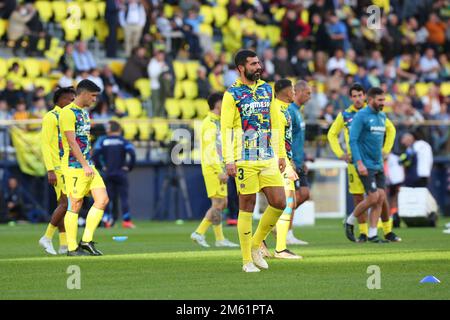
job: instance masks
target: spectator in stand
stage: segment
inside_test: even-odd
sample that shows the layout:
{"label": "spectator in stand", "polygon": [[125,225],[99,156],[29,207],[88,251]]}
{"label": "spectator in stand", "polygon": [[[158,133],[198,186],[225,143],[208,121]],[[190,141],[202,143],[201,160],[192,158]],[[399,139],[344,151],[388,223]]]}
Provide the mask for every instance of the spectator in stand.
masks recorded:
{"label": "spectator in stand", "polygon": [[276,56],[274,60],[275,74],[274,80],[276,81],[280,79],[288,77],[292,77],[294,74],[293,67],[288,58],[288,50],[284,47],[279,47],[276,51]]}
{"label": "spectator in stand", "polygon": [[111,69],[108,65],[105,65],[102,71],[101,76],[102,80],[104,85],[109,84],[113,87],[113,92],[118,93],[119,93],[120,88],[119,83],[120,80],[115,76]]}
{"label": "spectator in stand", "polygon": [[93,56],[91,52],[88,50],[86,42],[82,41],[79,41],[75,49],[72,54],[75,66],[75,70],[78,72],[83,71],[88,71],[97,67],[97,65]]}
{"label": "spectator in stand", "polygon": [[429,17],[428,21],[425,25],[425,26],[429,33],[428,40],[429,43],[436,46],[440,46],[444,45],[445,41],[445,35],[447,27],[445,23],[440,20],[439,16],[435,13],[431,13]]}
{"label": "spectator in stand", "polygon": [[336,117],[333,104],[329,103],[328,103],[324,109],[319,119],[324,121],[327,123],[325,124],[321,124],[322,134],[327,135],[330,127]]}
{"label": "spectator in stand", "polygon": [[435,115],[439,113],[441,108],[441,100],[439,92],[439,87],[438,87],[433,83],[431,83],[429,89],[428,94],[422,97],[422,102],[424,106],[425,107],[429,107],[431,115]]}
{"label": "spectator in stand", "polygon": [[396,68],[397,66],[396,74],[398,75],[398,79],[401,81],[408,81],[412,82],[416,81],[417,77],[414,67],[412,58],[410,54],[405,52],[401,56],[396,59]]}
{"label": "spectator in stand", "polygon": [[373,67],[376,67],[379,71],[380,73],[384,73],[384,69],[385,67],[384,63],[383,58],[380,51],[379,50],[375,50],[371,53],[371,57],[368,59],[367,64],[367,68],[369,69]]}
{"label": "spectator in stand", "polygon": [[131,53],[133,48],[138,46],[141,38],[144,26],[146,23],[146,13],[145,9],[140,0],[126,0],[125,4],[122,8],[119,14],[119,20],[120,24],[124,31],[125,43],[125,55],[128,57]]}
{"label": "spectator in stand", "polygon": [[433,154],[431,146],[426,141],[417,139],[412,133],[406,133],[401,138],[401,144],[406,147],[406,151],[400,158],[405,168],[405,186],[414,188],[423,187],[428,187],[430,177],[433,164]]}
{"label": "spectator in stand", "polygon": [[[99,101],[92,112],[92,118],[95,120],[104,120],[108,121],[112,118],[112,114],[106,101]],[[105,124],[104,126],[106,127],[106,122]]]}
{"label": "spectator in stand", "polygon": [[7,31],[8,41],[11,41],[10,46],[14,46],[13,52],[16,57],[18,55],[17,51],[21,46],[22,42],[27,34],[29,34],[29,30],[27,24],[31,20],[35,14],[36,10],[32,4],[18,4],[15,10],[14,10],[9,18]]}
{"label": "spectator in stand", "polygon": [[17,104],[15,108],[15,111],[13,115],[13,120],[26,120],[30,118],[30,115],[28,111],[27,112],[27,107],[25,102],[24,100],[20,100]]}
{"label": "spectator in stand", "polygon": [[435,54],[433,49],[431,48],[427,48],[424,55],[420,58],[419,69],[418,71],[420,71],[422,80],[427,82],[431,81],[435,81],[438,79],[440,70],[440,66],[438,61],[435,57]]}
{"label": "spectator in stand", "polygon": [[445,148],[446,144],[449,140],[450,136],[450,130],[448,124],[450,120],[450,116],[448,112],[448,105],[445,103],[441,103],[441,108],[439,113],[433,117],[435,120],[444,122],[443,124],[432,127],[433,145],[433,149],[438,152]]}
{"label": "spectator in stand", "polygon": [[419,96],[418,98],[417,92],[414,85],[410,85],[408,90],[408,94],[407,94],[411,100],[411,103],[413,107],[417,110],[421,112],[424,108],[423,102],[421,100]]}
{"label": "spectator in stand", "polygon": [[207,77],[206,69],[204,66],[200,66],[198,70],[197,87],[198,85],[198,98],[207,99],[211,92],[211,87],[209,81]]}
{"label": "spectator in stand", "polygon": [[336,14],[332,13],[328,16],[327,29],[329,36],[331,40],[331,45],[333,50],[340,49],[344,50],[346,52],[350,47],[350,43],[348,37],[347,28],[344,22],[340,21]]}
{"label": "spectator in stand", "polygon": [[224,74],[224,85],[227,89],[229,87],[238,79],[239,75],[234,65],[230,64],[231,65],[228,65],[227,69]]}
{"label": "spectator in stand", "polygon": [[19,185],[18,180],[14,177],[10,177],[8,180],[8,187],[5,193],[5,199],[7,206],[7,215],[9,220],[16,221],[23,221],[27,220],[26,215],[25,209],[26,210],[23,198],[23,194],[20,186]]}
{"label": "spectator in stand", "polygon": [[297,52],[297,54],[293,59],[293,67],[295,75],[298,79],[306,80],[308,81],[312,79],[312,74],[310,70],[309,65],[311,61],[310,59],[308,50],[305,48],[299,48]]}
{"label": "spectator in stand", "polygon": [[[26,51],[26,56],[36,56],[38,55],[43,56],[43,52],[47,50],[50,46],[51,36],[47,34],[47,33],[41,20],[39,14],[39,12],[35,10],[33,4],[29,4],[30,8],[34,13],[31,19],[27,23],[28,31],[29,29],[28,40],[29,42]],[[42,51],[38,50],[38,43],[41,39],[45,43]]]}
{"label": "spectator in stand", "polygon": [[95,68],[93,69],[92,69],[87,78],[88,79],[95,83],[101,90],[100,92],[102,92],[104,89],[104,85],[102,77],[101,79],[101,74],[99,69]]}
{"label": "spectator in stand", "polygon": [[30,117],[33,118],[42,119],[47,112],[47,106],[46,102],[44,98],[35,98],[33,102],[32,106],[30,109]]}
{"label": "spectator in stand", "polygon": [[165,91],[162,87],[164,74],[167,74],[169,71],[169,67],[165,60],[165,53],[162,51],[156,51],[155,55],[150,61],[147,68],[151,83],[151,90],[152,94],[151,96],[153,116],[158,117],[163,117],[165,114],[164,104],[165,102]]}
{"label": "spectator in stand", "polygon": [[334,70],[338,69],[342,71],[344,74],[348,74],[347,63],[344,54],[343,50],[339,48],[335,51],[334,56],[330,59],[328,60],[327,65],[327,72],[330,73]]}
{"label": "spectator in stand", "polygon": [[439,75],[439,78],[444,81],[450,81],[450,64],[446,53],[441,53],[439,56],[439,61],[441,68]]}
{"label": "spectator in stand", "polygon": [[146,56],[146,52],[145,48],[141,47],[137,47],[132,50],[132,54],[127,60],[124,67],[121,78],[123,84],[125,89],[134,94],[138,94],[138,91],[134,87],[135,81],[141,78],[147,78],[148,76],[147,70],[148,64],[148,60]]}
{"label": "spectator in stand", "polygon": [[397,56],[401,53],[404,37],[400,30],[398,23],[399,23],[397,15],[391,13],[388,18],[387,28],[383,38],[383,47],[386,52],[387,57],[391,58]]}
{"label": "spectator in stand", "polygon": [[215,92],[221,92],[225,91],[224,79],[223,70],[223,65],[219,63],[217,63],[210,74],[209,73],[208,79],[211,86],[212,91]]}
{"label": "spectator in stand", "polygon": [[262,78],[267,80],[268,81],[274,81],[275,71],[275,66],[273,62],[274,58],[274,53],[272,48],[269,48],[265,49],[263,54],[262,61],[264,67],[263,70]]}
{"label": "spectator in stand", "polygon": [[[0,99],[0,121],[7,120],[11,120],[12,116],[7,102],[8,101]],[[5,148],[6,148],[10,145],[9,136],[8,132],[4,130],[0,130],[0,148],[1,152],[5,151],[4,147]]]}
{"label": "spectator in stand", "polygon": [[106,57],[111,58],[117,58],[117,30],[119,23],[119,19],[118,17],[121,5],[122,0],[106,0],[105,19],[108,25],[108,36],[105,41]]}
{"label": "spectator in stand", "polygon": [[293,57],[296,53],[298,48],[306,39],[309,36],[311,29],[308,23],[303,22],[300,14],[301,10],[299,11],[293,6],[287,8],[287,10],[284,18],[282,22],[281,21],[282,35],[283,39],[285,40],[287,44],[289,57]]}
{"label": "spectator in stand", "polygon": [[323,22],[323,18],[318,14],[313,14],[311,20],[312,21],[310,38],[311,46],[315,51],[320,51],[329,52],[330,48],[330,39],[327,30],[326,26]]}
{"label": "spectator in stand", "polygon": [[73,69],[68,68],[68,69],[65,70],[63,76],[59,79],[58,84],[61,87],[67,87],[74,86],[74,83],[75,81],[73,77],[74,74]]}
{"label": "spectator in stand", "polygon": [[7,101],[7,102],[11,108],[16,108],[17,103],[18,104],[19,100],[25,99],[24,92],[22,91],[17,90],[13,81],[8,80],[5,88],[0,94],[0,99],[3,100]]}
{"label": "spectator in stand", "polygon": [[60,60],[59,65],[61,70],[65,70],[70,69],[74,71],[75,71],[75,62],[73,56],[74,49],[74,45],[71,43],[66,43],[64,53]]}

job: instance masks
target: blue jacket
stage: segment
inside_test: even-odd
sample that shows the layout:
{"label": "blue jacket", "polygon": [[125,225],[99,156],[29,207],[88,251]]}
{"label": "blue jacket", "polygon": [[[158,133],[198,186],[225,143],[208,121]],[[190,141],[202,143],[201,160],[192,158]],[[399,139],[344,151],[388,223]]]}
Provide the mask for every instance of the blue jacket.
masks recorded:
{"label": "blue jacket", "polygon": [[[99,138],[95,145],[94,150],[93,159],[97,166],[103,169],[103,173],[107,176],[114,176],[126,174],[126,170],[121,169],[126,166],[131,171],[135,164],[136,156],[134,146],[128,141],[121,136],[106,136]],[[131,157],[127,162],[127,153]]]}
{"label": "blue jacket", "polygon": [[292,122],[292,146],[293,160],[296,167],[298,169],[303,167],[305,157],[304,153],[305,131],[305,122],[301,113],[300,108],[302,108],[298,106],[294,103],[291,103],[287,109],[291,116]]}
{"label": "blue jacket", "polygon": [[366,168],[374,170],[383,170],[383,163],[382,152],[386,128],[385,124],[386,120],[386,115],[382,112],[376,112],[369,106],[359,111],[354,117],[350,129],[350,142],[349,140],[353,162],[356,166],[358,161],[361,159]]}

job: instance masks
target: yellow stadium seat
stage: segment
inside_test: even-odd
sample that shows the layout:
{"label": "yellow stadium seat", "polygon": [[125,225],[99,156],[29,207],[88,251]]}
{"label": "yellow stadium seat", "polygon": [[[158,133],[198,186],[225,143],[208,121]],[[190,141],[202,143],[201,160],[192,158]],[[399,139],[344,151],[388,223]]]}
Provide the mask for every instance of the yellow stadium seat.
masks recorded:
{"label": "yellow stadium seat", "polygon": [[127,109],[126,104],[124,99],[118,97],[118,98],[115,99],[115,109],[120,113],[126,113],[127,111]]}
{"label": "yellow stadium seat", "polygon": [[176,80],[183,80],[186,76],[186,69],[185,64],[179,61],[174,61],[173,64],[174,71]]}
{"label": "yellow stadium seat", "polygon": [[200,66],[199,62],[193,61],[186,63],[185,68],[186,66],[187,75],[189,80],[197,80],[198,74],[198,70]]}
{"label": "yellow stadium seat", "polygon": [[256,34],[259,39],[267,39],[267,33],[265,27],[261,25],[257,25],[255,30]]}
{"label": "yellow stadium seat", "polygon": [[228,12],[226,8],[222,6],[216,6],[211,10],[213,10],[214,22],[215,27],[220,28],[227,22],[228,18]]}
{"label": "yellow stadium seat", "polygon": [[98,1],[97,4],[97,11],[100,18],[104,18],[105,15],[106,3],[105,1]]}
{"label": "yellow stadium seat", "polygon": [[217,0],[217,5],[223,7],[227,6],[229,2],[229,0]]}
{"label": "yellow stadium seat", "polygon": [[36,1],[35,4],[35,6],[39,14],[39,16],[42,20],[43,22],[48,23],[51,18],[53,14],[52,6],[50,1]]}
{"label": "yellow stadium seat", "polygon": [[181,109],[182,115],[182,119],[191,119],[195,117],[196,113],[196,108],[194,100],[188,99],[183,99],[179,101],[179,104]]}
{"label": "yellow stadium seat", "polygon": [[182,83],[181,81],[177,81],[175,82],[174,91],[174,97],[177,99],[179,99],[183,97],[183,90]]}
{"label": "yellow stadium seat", "polygon": [[109,29],[107,24],[104,20],[100,20],[95,22],[95,34],[98,41],[103,42],[105,41],[109,33]]}
{"label": "yellow stadium seat", "polygon": [[206,117],[209,111],[209,107],[208,103],[206,99],[197,99],[196,98],[195,103],[197,114],[197,118],[202,119]]}
{"label": "yellow stadium seat", "polygon": [[118,61],[112,61],[109,65],[109,66],[113,73],[117,76],[121,76],[123,72],[124,64],[124,62]]}
{"label": "yellow stadium seat", "polygon": [[169,126],[167,121],[165,119],[159,118],[154,118],[152,124],[152,128],[154,133],[154,137],[156,141],[165,141],[168,136],[170,132]]}
{"label": "yellow stadium seat", "polygon": [[83,20],[81,21],[82,27],[80,30],[81,34],[81,40],[86,41],[87,41],[93,38],[95,34],[95,22],[92,20]]}
{"label": "yellow stadium seat", "polygon": [[4,34],[5,34],[7,29],[8,21],[3,19],[0,19],[0,38],[2,38]]}
{"label": "yellow stadium seat", "polygon": [[132,118],[138,118],[143,114],[143,110],[142,105],[140,100],[136,98],[130,98],[125,100],[126,107],[128,112],[128,116]]}
{"label": "yellow stadium seat", "polygon": [[207,5],[201,5],[199,14],[202,16],[203,16],[203,23],[211,25],[210,24],[213,22],[214,18],[212,7]]}
{"label": "yellow stadium seat", "polygon": [[[138,124],[139,134],[139,140],[144,141],[149,140],[151,132],[151,127],[150,125],[147,118],[144,116],[145,117],[141,117],[141,121]],[[147,121],[142,121],[143,120],[147,120]]]}
{"label": "yellow stadium seat", "polygon": [[180,110],[179,100],[171,98],[167,99],[166,100],[165,105],[165,109],[169,118],[179,118],[181,114],[181,108]]}
{"label": "yellow stadium seat", "polygon": [[408,82],[402,82],[398,84],[398,89],[400,93],[404,94],[408,94],[408,92],[410,85]]}
{"label": "yellow stadium seat", "polygon": [[277,9],[276,10],[274,14],[274,20],[278,22],[281,22],[284,17],[286,12],[286,8],[285,7],[281,7]]}
{"label": "yellow stadium seat", "polygon": [[42,78],[37,78],[34,80],[34,84],[35,88],[39,87],[43,87],[45,94],[49,94],[52,90],[53,88],[51,82],[48,78],[40,77]]}
{"label": "yellow stadium seat", "polygon": [[281,31],[280,27],[273,25],[268,25],[267,24],[266,29],[267,34],[272,46],[275,46],[279,44],[281,39]]}
{"label": "yellow stadium seat", "polygon": [[99,15],[98,11],[98,7],[96,3],[94,2],[89,1],[85,1],[82,5],[84,16],[87,19],[93,20],[97,19]]}
{"label": "yellow stadium seat", "polygon": [[34,82],[32,78],[25,77],[27,78],[22,78],[20,84],[21,89],[24,90],[29,91],[33,90],[34,86]]}
{"label": "yellow stadium seat", "polygon": [[198,87],[196,82],[191,80],[185,80],[181,82],[181,83],[183,90],[184,97],[188,98],[189,99],[193,99],[197,97],[198,95]]}
{"label": "yellow stadium seat", "polygon": [[422,97],[426,95],[428,92],[429,88],[429,84],[425,83],[424,83],[418,82],[420,83],[416,83],[415,86],[416,92],[418,97]]}
{"label": "yellow stadium seat", "polygon": [[7,61],[1,58],[0,59],[0,78],[1,78],[5,77],[8,71]]}
{"label": "yellow stadium seat", "polygon": [[440,89],[440,93],[445,97],[450,96],[450,82],[445,82],[441,84]]}
{"label": "yellow stadium seat", "polygon": [[207,35],[212,37],[213,35],[213,27],[211,25],[204,23],[202,23],[199,28],[199,32],[202,34]]}
{"label": "yellow stadium seat", "polygon": [[163,10],[164,14],[165,17],[169,19],[171,19],[173,17],[174,13],[174,6],[168,4],[164,4]]}
{"label": "yellow stadium seat", "polygon": [[6,86],[6,79],[4,77],[0,77],[0,90],[4,90]]}
{"label": "yellow stadium seat", "polygon": [[79,28],[74,28],[72,21],[68,19],[69,20],[64,20],[61,24],[62,28],[64,31],[64,39],[69,42],[74,42],[78,37],[80,30]]}
{"label": "yellow stadium seat", "polygon": [[139,90],[141,99],[145,100],[149,99],[151,95],[151,91],[150,80],[147,78],[141,78],[135,81],[134,87],[138,90]]}
{"label": "yellow stadium seat", "polygon": [[136,136],[138,133],[138,126],[134,119],[127,117],[123,117],[121,120],[121,125],[123,129],[124,133],[124,138],[128,140],[134,140]]}
{"label": "yellow stadium seat", "polygon": [[23,65],[25,69],[27,77],[31,78],[35,78],[39,76],[41,73],[41,61],[37,60],[39,59],[31,58],[27,58],[23,60]]}
{"label": "yellow stadium seat", "polygon": [[54,20],[59,23],[63,22],[67,16],[67,5],[65,1],[52,1],[51,3],[54,15]]}

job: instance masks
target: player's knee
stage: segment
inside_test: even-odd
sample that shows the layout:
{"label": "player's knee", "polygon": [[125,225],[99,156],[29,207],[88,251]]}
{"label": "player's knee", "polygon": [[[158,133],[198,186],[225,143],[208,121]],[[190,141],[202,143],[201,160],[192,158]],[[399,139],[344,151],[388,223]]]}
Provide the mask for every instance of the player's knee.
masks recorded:
{"label": "player's knee", "polygon": [[304,202],[308,200],[309,200],[310,196],[310,194],[309,189],[306,189],[301,191],[301,196],[302,202]]}
{"label": "player's knee", "polygon": [[371,192],[367,198],[367,200],[371,206],[372,206],[378,203],[379,201],[379,196],[378,192]]}
{"label": "player's knee", "polygon": [[67,209],[73,212],[78,213],[80,210],[82,206],[83,200],[81,199],[71,199],[70,203],[70,207]]}
{"label": "player's knee", "polygon": [[274,199],[270,205],[275,208],[280,210],[284,210],[285,209],[287,204],[286,199],[284,196],[282,197],[278,197]]}
{"label": "player's knee", "polygon": [[59,199],[59,203],[58,205],[62,210],[67,211],[68,209],[68,201],[66,197],[62,197]]}
{"label": "player's knee", "polygon": [[99,198],[101,199],[96,199],[94,205],[96,208],[104,210],[108,204],[109,202],[109,198],[106,194],[106,196]]}

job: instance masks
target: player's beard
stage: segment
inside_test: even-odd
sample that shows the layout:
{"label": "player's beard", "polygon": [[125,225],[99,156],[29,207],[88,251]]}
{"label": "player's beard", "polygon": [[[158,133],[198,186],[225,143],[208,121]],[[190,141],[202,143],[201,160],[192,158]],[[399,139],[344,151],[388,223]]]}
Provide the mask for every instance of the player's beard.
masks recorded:
{"label": "player's beard", "polygon": [[260,79],[262,73],[262,69],[260,67],[259,69],[252,73],[251,73],[246,70],[245,71],[245,76],[248,80],[252,81],[256,81]]}
{"label": "player's beard", "polygon": [[382,104],[374,104],[374,108],[376,112],[381,112],[383,109],[384,105]]}

